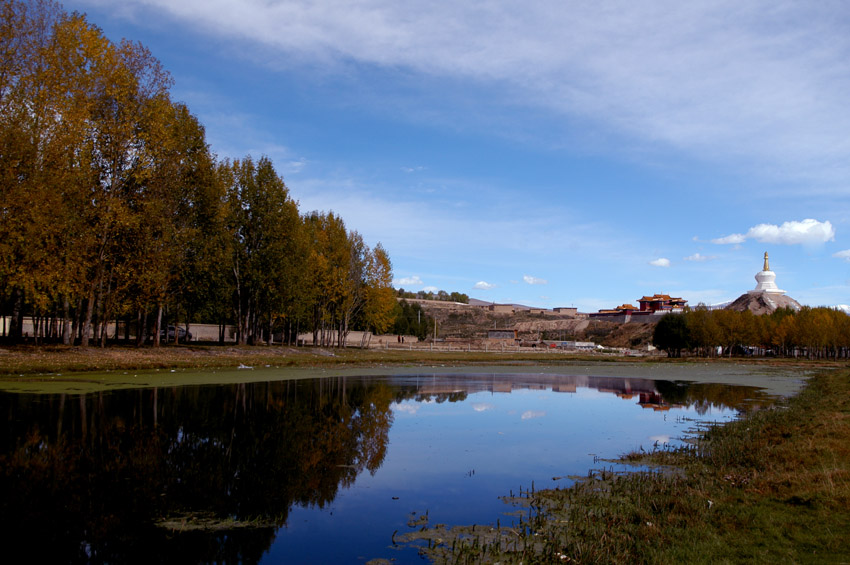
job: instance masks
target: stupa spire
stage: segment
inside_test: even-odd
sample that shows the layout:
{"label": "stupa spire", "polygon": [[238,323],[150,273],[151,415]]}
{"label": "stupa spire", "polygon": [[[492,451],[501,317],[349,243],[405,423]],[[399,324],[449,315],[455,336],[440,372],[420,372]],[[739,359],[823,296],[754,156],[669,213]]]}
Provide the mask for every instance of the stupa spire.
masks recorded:
{"label": "stupa spire", "polygon": [[763,270],[755,275],[755,278],[758,284],[755,289],[749,292],[749,294],[759,294],[763,293],[774,294],[784,294],[785,292],[777,287],[775,282],[776,274],[770,270],[769,263],[768,253],[764,252],[764,259]]}

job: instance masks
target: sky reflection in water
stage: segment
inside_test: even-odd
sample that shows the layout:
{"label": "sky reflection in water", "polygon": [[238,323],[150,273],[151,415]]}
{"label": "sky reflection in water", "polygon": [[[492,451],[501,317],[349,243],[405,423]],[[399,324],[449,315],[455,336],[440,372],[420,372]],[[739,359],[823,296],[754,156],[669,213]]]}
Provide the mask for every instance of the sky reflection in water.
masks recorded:
{"label": "sky reflection in water", "polygon": [[[408,521],[427,512],[431,525],[442,523],[451,525],[493,523],[498,517],[503,524],[511,519],[504,514],[515,510],[499,498],[520,489],[570,485],[569,475],[585,475],[589,469],[614,465],[595,458],[613,458],[625,452],[678,441],[700,422],[727,422],[739,413],[733,406],[700,395],[732,390],[726,385],[691,385],[667,383],[660,388],[681,393],[686,389],[694,396],[663,400],[654,381],[520,375],[498,375],[489,379],[443,376],[405,377],[405,384],[424,391],[418,398],[392,403],[393,419],[386,458],[376,474],[362,473],[351,488],[341,491],[328,510],[293,509],[287,532],[281,531],[265,562],[283,562],[305,553],[321,562],[352,561],[355,556],[338,548],[362,546],[356,556],[393,558],[401,562],[420,562],[410,547],[386,550],[388,532],[410,532]],[[741,387],[733,397],[742,401],[759,396],[753,388]],[[329,530],[334,532],[327,548],[321,542]],[[753,404],[741,401],[741,409]]]}
{"label": "sky reflection in water", "polygon": [[[738,411],[769,402],[758,390],[746,387],[622,378],[515,374],[468,374],[389,377],[352,377],[107,391],[88,394],[0,394],[0,476],[0,539],[9,554],[65,562],[178,561],[183,562],[356,563],[377,557],[419,563],[415,547],[392,548],[393,533],[410,532],[409,522],[427,512],[431,525],[507,523],[512,509],[498,498],[521,489],[569,485],[569,478],[612,463],[596,460],[681,437],[699,421],[729,421]],[[218,527],[232,519],[261,526],[239,530],[229,528],[175,532],[197,517],[207,518]]]}

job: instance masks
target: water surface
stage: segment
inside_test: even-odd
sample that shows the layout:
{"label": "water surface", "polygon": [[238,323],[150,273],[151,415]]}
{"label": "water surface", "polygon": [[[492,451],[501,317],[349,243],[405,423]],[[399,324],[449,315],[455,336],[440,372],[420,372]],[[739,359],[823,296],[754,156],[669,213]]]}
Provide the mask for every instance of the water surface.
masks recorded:
{"label": "water surface", "polygon": [[415,548],[393,546],[393,535],[411,531],[426,514],[430,524],[508,523],[510,510],[499,498],[535,484],[537,488],[569,485],[569,475],[581,475],[624,452],[677,441],[700,422],[727,421],[742,411],[759,409],[772,401],[760,388],[680,381],[523,373],[475,374],[430,373],[106,390],[85,394],[0,393],[0,535],[10,557],[40,557],[55,562],[193,562],[356,563],[378,558],[420,563]]}

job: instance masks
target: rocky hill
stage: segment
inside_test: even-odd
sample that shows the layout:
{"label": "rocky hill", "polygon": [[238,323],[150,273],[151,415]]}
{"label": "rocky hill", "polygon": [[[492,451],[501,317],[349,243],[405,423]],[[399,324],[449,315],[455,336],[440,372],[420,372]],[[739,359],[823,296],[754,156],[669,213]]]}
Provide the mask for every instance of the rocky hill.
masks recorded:
{"label": "rocky hill", "polygon": [[801,305],[797,301],[790,297],[783,294],[765,293],[745,293],[725,307],[725,309],[739,311],[743,311],[748,310],[757,315],[769,314],[778,309],[789,307],[796,311],[800,309]]}
{"label": "rocky hill", "polygon": [[654,327],[653,323],[630,323],[626,324],[565,315],[531,313],[527,311],[517,311],[511,314],[503,313],[494,313],[484,308],[471,305],[431,301],[417,301],[429,315],[437,320],[440,330],[440,336],[448,339],[485,339],[489,329],[517,329],[519,339],[530,341],[542,339],[553,340],[592,341],[598,344],[611,347],[640,348],[650,343]]}

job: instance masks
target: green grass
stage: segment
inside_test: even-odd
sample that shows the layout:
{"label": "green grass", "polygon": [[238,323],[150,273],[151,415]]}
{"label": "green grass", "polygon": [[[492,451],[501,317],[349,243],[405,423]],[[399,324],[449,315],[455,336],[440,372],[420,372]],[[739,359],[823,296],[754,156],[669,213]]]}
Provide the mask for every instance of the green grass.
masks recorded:
{"label": "green grass", "polygon": [[620,474],[598,469],[569,488],[525,492],[511,501],[526,507],[521,525],[509,529],[496,524],[471,531],[468,527],[427,529],[408,536],[405,541],[427,540],[422,552],[439,563],[738,563],[742,562],[835,563],[850,561],[850,371],[844,370],[819,373],[798,396],[738,421],[710,429],[697,445],[645,454],[628,454],[624,460],[648,464],[651,470]]}

